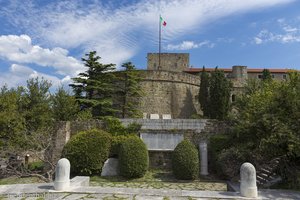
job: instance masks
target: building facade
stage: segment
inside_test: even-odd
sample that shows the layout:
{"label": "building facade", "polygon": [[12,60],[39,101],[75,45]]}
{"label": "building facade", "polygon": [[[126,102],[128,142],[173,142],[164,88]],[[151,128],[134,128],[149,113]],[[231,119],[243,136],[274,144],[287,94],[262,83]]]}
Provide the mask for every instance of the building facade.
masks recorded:
{"label": "building facade", "polygon": [[[202,71],[202,68],[191,68],[190,66],[188,53],[161,53],[160,55],[156,53],[148,53],[147,58],[147,70],[139,70],[142,78],[141,84],[145,95],[140,100],[140,110],[143,112],[144,118],[150,118],[151,114],[155,114],[160,117],[168,115],[172,118],[180,118],[184,119],[191,118],[196,114],[201,114],[200,106],[198,102],[198,97],[200,82],[200,75]],[[247,66],[234,66],[231,68],[218,68],[219,70],[223,70],[226,77],[232,81],[233,85],[232,100],[234,101],[236,95],[242,92],[247,79],[252,78],[262,79],[262,73],[263,69],[248,69]],[[269,69],[272,77],[277,80],[283,80],[287,79],[289,69]],[[206,68],[205,70],[209,73],[215,70],[214,68]]]}

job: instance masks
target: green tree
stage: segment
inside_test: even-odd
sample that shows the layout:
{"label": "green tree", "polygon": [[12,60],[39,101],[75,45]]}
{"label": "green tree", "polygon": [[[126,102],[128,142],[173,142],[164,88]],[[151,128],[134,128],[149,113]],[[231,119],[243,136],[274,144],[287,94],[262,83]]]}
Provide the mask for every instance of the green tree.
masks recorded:
{"label": "green tree", "polygon": [[72,120],[76,119],[77,115],[79,112],[79,106],[77,102],[75,97],[69,94],[63,87],[59,87],[56,93],[52,97],[52,101],[53,107],[52,105],[53,113],[55,121],[65,121]]}
{"label": "green tree", "polygon": [[217,69],[217,67],[216,67],[214,72],[212,72],[210,80],[210,107],[209,105],[210,111],[210,117],[214,119],[218,119],[222,120],[226,118],[230,109],[230,94],[232,87],[230,80],[228,80],[225,76],[223,71]]}
{"label": "green tree", "polygon": [[121,66],[125,69],[119,75],[118,84],[118,88],[117,97],[118,101],[117,103],[119,108],[120,116],[123,118],[130,118],[139,117],[141,114],[138,108],[139,103],[139,99],[142,95],[142,91],[140,83],[141,79],[140,80],[139,74],[135,67],[131,62],[127,62]]}
{"label": "green tree", "polygon": [[210,104],[209,97],[209,76],[207,72],[206,73],[205,68],[203,65],[203,69],[201,75],[201,80],[199,92],[199,96],[198,94],[199,100],[198,98],[201,108],[201,109],[203,112],[203,116],[205,117],[209,117],[210,113],[209,104]]}
{"label": "green tree", "polygon": [[28,131],[35,131],[42,127],[46,127],[53,123],[53,115],[51,107],[51,99],[50,92],[49,90],[52,84],[48,81],[41,78],[41,79],[37,77],[38,78],[33,78],[28,80],[27,83],[27,87],[25,91],[24,98],[24,114],[26,121],[26,126]]}
{"label": "green tree", "polygon": [[70,85],[73,89],[77,99],[81,107],[87,108],[91,108],[94,117],[99,117],[104,116],[111,115],[114,111],[112,107],[112,96],[115,90],[114,86],[115,78],[113,73],[106,73],[115,70],[115,64],[103,64],[99,62],[100,57],[96,55],[96,51],[93,51],[85,55],[88,58],[82,58],[84,65],[88,68],[86,72],[80,73],[79,72],[78,77],[72,78],[74,83]]}
{"label": "green tree", "polygon": [[269,70],[267,69],[263,69],[262,74],[262,80],[265,81],[271,81],[272,80],[272,76]]}
{"label": "green tree", "polygon": [[5,146],[5,147],[9,146],[14,145],[18,142],[16,141],[21,141],[20,137],[20,133],[25,131],[25,119],[19,105],[22,99],[23,91],[24,93],[24,88],[22,87],[18,87],[17,89],[11,88],[13,89],[9,89],[5,86],[3,86],[0,91],[0,142],[1,146]]}

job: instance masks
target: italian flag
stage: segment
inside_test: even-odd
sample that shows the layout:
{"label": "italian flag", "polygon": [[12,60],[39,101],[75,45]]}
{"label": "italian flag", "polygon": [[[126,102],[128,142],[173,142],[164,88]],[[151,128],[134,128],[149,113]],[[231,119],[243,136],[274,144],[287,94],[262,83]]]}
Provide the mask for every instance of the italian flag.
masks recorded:
{"label": "italian flag", "polygon": [[165,22],[161,16],[160,17],[160,23],[164,26],[166,26],[167,25],[166,20]]}

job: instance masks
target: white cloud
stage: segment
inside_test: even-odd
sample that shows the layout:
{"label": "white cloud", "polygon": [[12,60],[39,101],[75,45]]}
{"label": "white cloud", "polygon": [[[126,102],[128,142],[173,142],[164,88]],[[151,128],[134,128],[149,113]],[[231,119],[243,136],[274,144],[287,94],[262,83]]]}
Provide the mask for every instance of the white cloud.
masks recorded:
{"label": "white cloud", "polygon": [[5,8],[0,9],[0,14],[8,17],[11,23],[34,36],[41,42],[50,43],[54,46],[59,46],[65,48],[80,48],[86,52],[93,50],[97,50],[104,62],[110,62],[118,64],[129,59],[137,53],[148,41],[152,41],[152,45],[157,45],[158,17],[160,12],[167,22],[167,26],[163,30],[163,45],[171,42],[188,33],[193,35],[206,24],[230,15],[290,3],[294,0],[254,0],[248,1],[232,0],[147,0],[133,1],[134,4],[127,3],[116,8],[108,5],[104,5],[100,0],[89,1],[89,4],[84,1],[69,1],[55,1],[42,7],[35,6],[34,1],[29,1],[17,4],[13,3]]}
{"label": "white cloud", "polygon": [[183,41],[182,43],[178,44],[168,44],[166,48],[168,50],[174,51],[175,50],[188,50],[193,49],[200,48],[204,46],[208,47],[209,48],[213,48],[214,46],[214,44],[209,41],[205,41],[200,43],[196,43],[192,41]]}
{"label": "white cloud", "polygon": [[29,67],[21,65],[16,64],[12,64],[8,72],[3,73],[0,73],[0,85],[7,85],[10,87],[15,87],[23,85],[26,85],[26,81],[31,78],[42,77],[46,80],[50,81],[52,84],[52,88],[56,88],[61,85],[65,85],[69,84],[71,80],[69,76],[64,77],[63,79],[59,79],[58,77],[49,75],[47,74],[38,72]]}
{"label": "white cloud", "polygon": [[300,23],[298,22],[291,25],[292,24],[288,24],[287,20],[283,19],[278,19],[277,21],[280,30],[272,31],[272,32],[266,29],[260,31],[254,38],[254,43],[257,44],[261,44],[269,42],[277,42],[285,44],[286,43],[291,43],[300,42]]}
{"label": "white cloud", "polygon": [[31,63],[45,67],[53,67],[57,73],[64,75],[76,75],[82,70],[83,66],[78,60],[73,57],[68,56],[68,50],[57,47],[52,49],[43,48],[37,45],[33,45],[31,39],[28,35],[19,35],[21,36],[13,35],[2,35],[0,38],[0,58],[3,58],[13,62],[24,63]]}

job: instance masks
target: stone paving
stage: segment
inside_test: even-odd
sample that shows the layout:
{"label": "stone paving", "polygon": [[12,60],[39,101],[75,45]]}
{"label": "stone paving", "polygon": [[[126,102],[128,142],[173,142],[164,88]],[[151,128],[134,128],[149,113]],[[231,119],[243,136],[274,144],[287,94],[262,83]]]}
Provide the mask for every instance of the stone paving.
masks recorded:
{"label": "stone paving", "polygon": [[91,186],[110,187],[117,187],[134,188],[155,189],[167,189],[188,190],[207,190],[222,191],[226,191],[227,189],[227,185],[226,183],[208,182],[193,182],[185,183],[157,182],[95,182],[91,181],[90,184]]}

